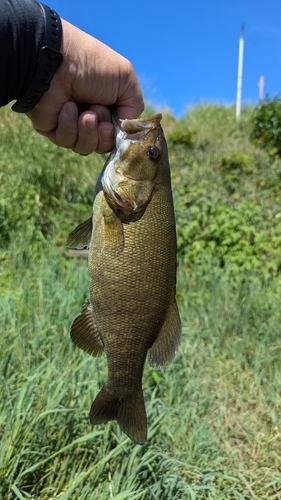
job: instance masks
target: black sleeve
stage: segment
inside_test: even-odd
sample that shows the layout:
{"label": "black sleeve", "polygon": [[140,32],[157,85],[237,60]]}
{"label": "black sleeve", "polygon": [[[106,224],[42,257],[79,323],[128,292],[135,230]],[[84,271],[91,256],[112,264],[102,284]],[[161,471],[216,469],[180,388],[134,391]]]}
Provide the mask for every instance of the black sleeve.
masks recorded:
{"label": "black sleeve", "polygon": [[1,70],[0,85],[0,106],[4,106],[24,93],[30,82],[34,72],[40,48],[41,48],[44,34],[44,18],[37,3],[33,0],[0,0],[0,66]]}

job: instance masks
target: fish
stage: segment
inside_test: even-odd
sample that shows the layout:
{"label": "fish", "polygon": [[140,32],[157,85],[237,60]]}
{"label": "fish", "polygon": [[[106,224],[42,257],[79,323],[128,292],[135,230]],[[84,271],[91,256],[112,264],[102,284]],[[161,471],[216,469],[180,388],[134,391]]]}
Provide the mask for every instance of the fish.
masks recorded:
{"label": "fish", "polygon": [[162,114],[156,114],[146,119],[121,119],[117,116],[113,116],[115,144],[97,180],[94,196],[92,217],[81,223],[68,237],[67,246],[73,248],[89,248],[88,266],[90,295],[81,312],[72,323],[70,334],[75,345],[94,356],[100,356],[105,350],[108,370],[107,379],[91,406],[89,417],[92,425],[102,424],[115,419],[123,432],[135,443],[144,444],[147,439],[147,419],[142,388],[142,381],[145,359],[155,369],[165,367],[172,361],[178,350],[181,338],[181,322],[176,299],[176,231],[167,144],[161,124]]}

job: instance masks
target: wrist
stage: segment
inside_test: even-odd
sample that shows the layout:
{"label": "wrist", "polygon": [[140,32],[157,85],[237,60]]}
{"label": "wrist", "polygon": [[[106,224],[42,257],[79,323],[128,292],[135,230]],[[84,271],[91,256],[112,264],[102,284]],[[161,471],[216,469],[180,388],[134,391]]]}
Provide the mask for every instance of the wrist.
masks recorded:
{"label": "wrist", "polygon": [[37,2],[42,12],[44,18],[45,30],[42,46],[39,52],[34,74],[28,87],[12,107],[13,111],[21,113],[26,113],[32,110],[39,101],[45,92],[49,89],[52,78],[64,59],[60,51],[62,36],[62,24],[60,18],[56,12],[43,4]]}

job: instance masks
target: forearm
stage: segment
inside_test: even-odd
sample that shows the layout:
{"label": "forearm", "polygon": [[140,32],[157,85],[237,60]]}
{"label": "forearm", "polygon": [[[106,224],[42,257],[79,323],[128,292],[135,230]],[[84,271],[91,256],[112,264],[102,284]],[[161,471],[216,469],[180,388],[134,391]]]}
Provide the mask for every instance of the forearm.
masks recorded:
{"label": "forearm", "polygon": [[33,75],[44,34],[44,20],[37,3],[33,0],[0,0],[0,64],[2,68],[0,82],[0,106],[4,106],[21,95],[28,86]]}

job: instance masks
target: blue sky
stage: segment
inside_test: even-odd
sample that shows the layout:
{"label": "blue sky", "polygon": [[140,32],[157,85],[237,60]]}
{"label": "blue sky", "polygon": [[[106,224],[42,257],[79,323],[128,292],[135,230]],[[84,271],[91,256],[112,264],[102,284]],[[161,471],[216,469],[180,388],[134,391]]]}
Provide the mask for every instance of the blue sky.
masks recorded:
{"label": "blue sky", "polygon": [[245,23],[242,103],[257,102],[259,93],[258,82],[261,75],[265,78],[264,94],[268,92],[272,98],[281,91],[281,0],[275,0],[91,0],[53,0],[48,3],[64,18],[105,43],[126,57],[133,63],[145,97],[157,107],[169,107],[175,116],[179,117],[185,113],[186,107],[206,101],[227,104],[234,103],[236,99],[239,37],[242,23]]}

